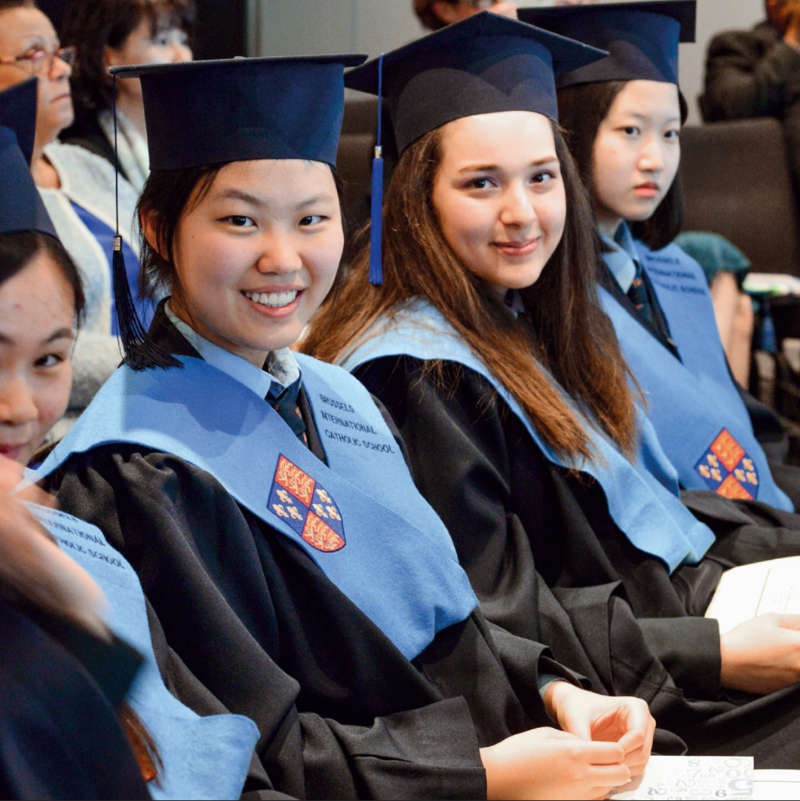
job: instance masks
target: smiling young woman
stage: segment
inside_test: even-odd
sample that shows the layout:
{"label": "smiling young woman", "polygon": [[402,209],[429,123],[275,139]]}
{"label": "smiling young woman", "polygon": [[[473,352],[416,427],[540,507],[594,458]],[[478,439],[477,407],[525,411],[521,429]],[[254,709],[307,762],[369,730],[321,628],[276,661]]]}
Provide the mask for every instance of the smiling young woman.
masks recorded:
{"label": "smiling young woman", "polygon": [[[545,638],[560,658],[591,678],[594,688],[646,698],[659,724],[682,735],[695,753],[753,752],[766,764],[793,764],[798,747],[786,728],[789,718],[760,720],[762,704],[777,714],[800,703],[797,678],[774,666],[792,662],[800,637],[776,619],[751,620],[721,639],[717,622],[700,616],[723,568],[741,555],[734,550],[705,558],[715,535],[680,502],[676,475],[627,387],[627,368],[597,295],[594,220],[556,123],[554,72],[578,67],[541,28],[526,29],[553,53],[552,60],[534,48],[523,57],[521,46],[504,38],[511,23],[486,14],[431,35],[428,49],[417,42],[356,69],[346,76],[350,88],[377,93],[381,81],[401,154],[385,197],[382,225],[383,284],[368,286],[368,275],[375,275],[365,235],[349,272],[314,319],[303,348],[347,365],[390,410],[409,450],[415,482],[446,523],[460,559],[490,621],[526,639]],[[723,688],[763,692],[782,687],[782,692],[738,709]],[[800,540],[793,532],[770,540],[796,553]]]}

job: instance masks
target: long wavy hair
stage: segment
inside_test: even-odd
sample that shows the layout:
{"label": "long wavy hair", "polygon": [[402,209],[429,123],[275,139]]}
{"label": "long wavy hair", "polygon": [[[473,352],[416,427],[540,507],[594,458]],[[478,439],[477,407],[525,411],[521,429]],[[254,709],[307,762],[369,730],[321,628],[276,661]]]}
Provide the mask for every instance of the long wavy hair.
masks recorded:
{"label": "long wavy hair", "polygon": [[[609,81],[568,86],[558,91],[559,118],[570,150],[577,164],[581,178],[593,203],[593,154],[594,142],[601,124],[607,115],[614,100],[626,85],[627,81]],[[631,223],[630,227],[634,237],[641,240],[651,249],[658,250],[670,243],[680,231],[683,223],[683,204],[680,177],[677,173],[672,184],[654,213],[646,220]],[[688,108],[683,95],[679,92],[681,122],[685,123],[688,113]]]}
{"label": "long wavy hair", "polygon": [[[335,361],[345,356],[380,314],[391,316],[395,306],[408,299],[422,296],[438,309],[479,358],[519,402],[549,446],[565,458],[591,459],[594,455],[582,422],[544,372],[549,371],[578,405],[589,412],[626,454],[633,452],[636,436],[635,414],[628,384],[629,373],[611,324],[599,305],[596,286],[598,257],[591,210],[572,159],[556,124],[551,124],[566,190],[567,214],[563,236],[537,283],[521,292],[525,308],[522,319],[514,319],[493,292],[459,260],[444,238],[432,201],[433,184],[441,159],[441,138],[437,129],[423,136],[401,155],[385,196],[383,220],[383,285],[368,284],[369,224],[358,233],[353,262],[340,275],[324,305],[315,316],[301,348],[322,360]],[[425,366],[443,383],[458,380],[441,360]]]}

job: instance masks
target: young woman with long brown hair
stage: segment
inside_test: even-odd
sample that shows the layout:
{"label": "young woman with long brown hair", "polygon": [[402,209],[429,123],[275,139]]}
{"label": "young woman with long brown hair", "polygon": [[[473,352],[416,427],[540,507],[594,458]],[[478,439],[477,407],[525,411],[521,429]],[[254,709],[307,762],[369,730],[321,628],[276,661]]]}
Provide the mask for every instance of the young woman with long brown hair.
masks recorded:
{"label": "young woman with long brown hair", "polygon": [[[418,486],[447,523],[461,560],[490,620],[526,638],[545,637],[560,656],[611,692],[625,691],[647,698],[658,721],[678,729],[698,751],[736,750],[736,738],[756,730],[747,747],[771,764],[791,764],[795,746],[785,729],[787,719],[759,721],[760,705],[737,707],[720,686],[762,692],[786,687],[799,678],[792,666],[800,638],[772,621],[750,621],[721,640],[716,622],[696,616],[689,603],[715,586],[723,561],[702,559],[714,537],[677,499],[677,481],[645,421],[637,418],[624,361],[596,294],[594,237],[588,203],[555,122],[555,86],[533,98],[520,89],[543,79],[534,65],[517,63],[500,77],[487,53],[456,39],[422,56],[390,54],[349,74],[349,86],[376,93],[382,80],[401,155],[384,200],[382,284],[369,287],[370,257],[364,232],[360,253],[313,322],[303,348],[323,358],[343,361],[387,405],[404,435]],[[786,689],[765,704],[774,710],[796,703],[796,689]],[[557,598],[560,608],[538,615],[544,597]],[[640,463],[649,459],[658,479]]]}

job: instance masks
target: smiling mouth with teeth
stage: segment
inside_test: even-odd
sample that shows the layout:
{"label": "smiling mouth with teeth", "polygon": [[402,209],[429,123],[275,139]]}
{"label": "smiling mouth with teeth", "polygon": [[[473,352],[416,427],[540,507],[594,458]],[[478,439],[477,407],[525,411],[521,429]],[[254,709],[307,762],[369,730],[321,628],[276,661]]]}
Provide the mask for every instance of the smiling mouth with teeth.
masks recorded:
{"label": "smiling mouth with teeth", "polygon": [[243,291],[242,294],[255,303],[272,308],[280,308],[289,305],[296,299],[299,294],[297,290],[272,293],[263,293]]}

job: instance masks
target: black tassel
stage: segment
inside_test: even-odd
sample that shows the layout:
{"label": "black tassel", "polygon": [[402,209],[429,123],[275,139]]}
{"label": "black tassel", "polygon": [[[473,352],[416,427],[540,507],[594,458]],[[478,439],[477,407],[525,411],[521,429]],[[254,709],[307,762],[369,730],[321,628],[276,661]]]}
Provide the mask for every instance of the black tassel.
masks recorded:
{"label": "black tassel", "polygon": [[129,288],[122,247],[122,238],[117,234],[114,238],[114,247],[112,259],[114,297],[122,344],[124,349],[126,363],[135,370],[139,370],[155,367],[183,367],[182,363],[150,339],[140,320]]}

